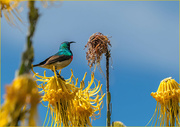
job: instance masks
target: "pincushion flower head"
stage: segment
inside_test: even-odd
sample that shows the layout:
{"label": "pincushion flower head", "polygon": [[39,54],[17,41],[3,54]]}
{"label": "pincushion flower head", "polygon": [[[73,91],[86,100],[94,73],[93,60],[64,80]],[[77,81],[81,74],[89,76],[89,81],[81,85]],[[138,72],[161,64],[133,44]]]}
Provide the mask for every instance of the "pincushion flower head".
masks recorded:
{"label": "pincushion flower head", "polygon": [[[100,113],[102,106],[102,99],[104,96],[103,94],[99,95],[98,94],[101,90],[102,84],[101,86],[99,81],[97,86],[96,87],[94,80],[94,74],[92,74],[91,82],[89,83],[88,84],[87,88],[84,88],[85,84],[84,81],[86,74],[80,84],[80,89],[77,85],[78,79],[75,78],[72,71],[71,70],[72,73],[70,78],[64,81],[54,73],[54,76],[50,77],[46,77],[46,76],[45,72],[43,77],[37,74],[33,71],[35,75],[36,80],[41,82],[43,82],[37,86],[42,89],[41,93],[43,93],[42,99],[41,102],[48,102],[47,106],[50,111],[51,118],[50,117],[48,119],[46,116],[44,124],[46,123],[48,126],[50,119],[51,119],[51,126],[74,126],[72,127],[79,126],[84,126],[91,125],[89,116],[95,119],[97,115],[100,115]],[[94,83],[94,88],[91,88]],[[96,114],[95,115],[96,112],[100,112]],[[54,67],[54,71],[55,73],[55,69]],[[47,115],[48,117],[48,112]]]}
{"label": "pincushion flower head", "polygon": [[102,54],[106,53],[110,50],[108,50],[108,46],[111,46],[110,41],[107,36],[106,36],[101,33],[97,32],[98,33],[95,33],[91,36],[90,37],[86,45],[85,46],[86,49],[87,47],[86,58],[88,60],[88,64],[90,67],[90,68],[94,65],[99,65],[100,63],[100,59],[101,61]]}
{"label": "pincushion flower head", "polygon": [[[5,126],[9,125],[12,126],[16,126],[18,121],[18,119],[25,120],[25,118],[28,118],[28,124],[29,126],[33,126],[36,125],[36,119],[38,118],[34,117],[37,115],[37,106],[40,100],[40,96],[38,90],[36,82],[33,79],[32,75],[30,74],[24,74],[15,78],[11,85],[6,86],[5,102],[4,103],[1,108],[0,121],[0,126]],[[27,116],[24,115],[27,114],[27,111],[29,115]]]}
{"label": "pincushion flower head", "polygon": [[100,80],[97,85],[97,87],[94,80],[94,73],[92,73],[91,76],[91,82],[89,82],[87,87],[85,89],[85,85],[84,80],[86,76],[86,73],[83,79],[80,84],[80,89],[76,94],[74,101],[73,99],[74,108],[72,111],[71,115],[73,116],[73,121],[72,125],[75,126],[92,126],[91,123],[90,119],[94,120],[98,118],[100,118],[101,114],[101,110],[103,106],[103,97],[106,95],[101,92],[102,84],[100,84]]}
{"label": "pincushion flower head", "polygon": [[[7,22],[11,25],[17,26],[18,25],[17,21],[20,21],[22,24],[23,22],[20,16],[20,12],[22,11],[25,6],[21,6],[23,5],[20,3],[24,3],[24,0],[0,0],[0,7],[1,11],[0,12],[0,16],[3,17],[2,14],[3,11],[3,14]],[[43,6],[44,7],[55,6],[55,1],[46,1],[40,0]],[[29,7],[29,4],[28,5]]]}
{"label": "pincushion flower head", "polygon": [[[56,75],[51,77],[46,77],[46,75],[44,72],[44,76],[41,76],[37,74],[33,71],[35,75],[36,80],[42,82],[38,87],[42,89],[41,93],[43,93],[42,99],[41,102],[48,102],[48,106],[47,104],[48,110],[50,109],[51,114],[51,118],[54,122],[54,126],[61,126],[62,123],[65,126],[69,126],[70,122],[70,121],[72,118],[72,116],[68,114],[72,111],[73,107],[73,100],[78,90],[78,88],[74,86],[78,85],[73,83],[75,82],[72,82],[73,72],[71,78],[65,81],[58,77],[56,73],[53,74]],[[46,120],[46,118],[44,123],[45,125]],[[55,68],[54,67],[54,72],[55,72]],[[47,121],[47,125],[49,124]],[[50,119],[49,117],[48,119]],[[77,80],[76,81],[77,83]]]}
{"label": "pincushion flower head", "polygon": [[151,119],[155,126],[178,126],[180,125],[179,120],[180,115],[179,113],[180,91],[180,86],[175,80],[170,77],[161,81],[161,82],[157,91],[158,92],[152,92],[151,95],[157,102],[157,104],[154,115],[153,115],[152,119]]}
{"label": "pincushion flower head", "polygon": [[1,8],[0,14],[2,18],[2,11],[6,20],[9,24],[15,25],[17,24],[15,18],[16,18],[21,22],[22,22],[21,17],[20,19],[19,12],[20,12],[18,8],[19,5],[22,0],[0,0],[0,10]]}

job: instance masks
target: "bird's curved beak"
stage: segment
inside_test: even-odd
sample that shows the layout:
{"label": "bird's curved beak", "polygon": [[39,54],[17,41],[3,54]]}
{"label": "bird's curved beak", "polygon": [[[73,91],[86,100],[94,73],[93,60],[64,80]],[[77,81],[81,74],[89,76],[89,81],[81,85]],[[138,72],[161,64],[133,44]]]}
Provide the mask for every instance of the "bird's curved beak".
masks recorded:
{"label": "bird's curved beak", "polygon": [[74,41],[72,41],[68,43],[72,44],[70,43],[77,43]]}

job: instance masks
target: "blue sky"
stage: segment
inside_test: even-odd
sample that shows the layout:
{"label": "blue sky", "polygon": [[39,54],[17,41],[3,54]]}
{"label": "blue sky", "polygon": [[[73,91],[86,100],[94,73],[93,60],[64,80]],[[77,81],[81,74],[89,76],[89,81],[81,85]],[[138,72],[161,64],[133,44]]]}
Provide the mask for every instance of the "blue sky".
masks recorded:
{"label": "blue sky", "polygon": [[[82,79],[85,72],[88,72],[86,83],[90,78],[90,70],[87,65],[85,45],[92,34],[99,31],[105,35],[112,36],[110,39],[112,44],[111,51],[112,61],[109,62],[112,66],[110,69],[110,90],[112,97],[112,121],[121,121],[128,126],[142,126],[146,125],[154,113],[156,102],[149,94],[156,91],[161,80],[168,77],[172,77],[179,83],[179,2],[175,1],[147,1],[98,1],[91,2],[89,1],[69,1],[61,3],[61,6],[57,7],[43,8],[39,2],[36,3],[41,15],[38,22],[34,38],[33,39],[35,54],[34,63],[38,63],[58,51],[60,43],[64,41],[76,41],[77,43],[71,45],[71,49],[74,55],[74,59],[70,65],[62,70],[62,75],[66,78],[70,78],[70,69],[73,69],[75,77]],[[25,24],[18,23],[21,30],[18,29],[9,25],[3,17],[1,20],[1,73],[1,94],[4,95],[4,86],[11,83],[14,78],[15,72],[20,67],[21,53],[25,50],[25,45],[28,25],[27,18],[27,10],[25,5],[25,10],[20,14]],[[93,126],[106,126],[106,103],[104,103],[104,107],[102,111],[102,115],[100,119],[93,121]],[[46,109],[42,105],[39,105],[40,126],[45,117]],[[106,92],[105,80],[97,69],[94,76],[103,83],[103,91]],[[101,63],[102,68],[105,74],[105,60],[103,56]],[[42,74],[44,70],[43,68],[36,68],[35,71]],[[52,77],[53,73],[49,70],[47,70],[47,75]]]}

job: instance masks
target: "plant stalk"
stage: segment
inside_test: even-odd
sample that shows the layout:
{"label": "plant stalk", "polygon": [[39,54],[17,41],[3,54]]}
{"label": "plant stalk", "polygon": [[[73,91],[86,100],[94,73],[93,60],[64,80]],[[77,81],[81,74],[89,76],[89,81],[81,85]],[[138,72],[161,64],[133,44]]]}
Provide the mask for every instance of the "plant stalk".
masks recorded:
{"label": "plant stalk", "polygon": [[111,119],[110,103],[111,99],[111,95],[109,91],[109,62],[110,54],[109,50],[108,50],[105,56],[106,56],[106,90],[107,96],[106,97],[107,101],[106,99],[107,105],[107,124],[105,124],[109,127],[110,127]]}
{"label": "plant stalk", "polygon": [[28,12],[29,23],[30,25],[29,26],[27,40],[26,51],[23,52],[22,57],[21,65],[19,70],[18,75],[21,75],[25,73],[29,73],[30,72],[32,63],[34,59],[34,49],[32,43],[33,45],[32,39],[35,31],[36,25],[37,22],[39,17],[38,10],[39,9],[35,8],[35,1],[28,1],[29,13]]}
{"label": "plant stalk", "polygon": [[[175,126],[175,118],[174,114],[175,116],[174,111],[176,109],[173,108],[169,110],[171,110],[170,113],[171,111],[170,115],[171,113],[170,120],[170,126],[173,127]],[[173,101],[172,98],[171,100],[170,98],[170,106],[173,107],[173,103],[172,105]]]}
{"label": "plant stalk", "polygon": [[[34,59],[34,52],[32,40],[35,30],[37,21],[38,21],[39,16],[38,11],[39,10],[35,8],[35,1],[28,1],[29,13],[28,12],[29,24],[30,24],[29,27],[28,32],[29,34],[27,36],[26,49],[22,54],[22,58],[20,67],[18,73],[18,75],[21,75],[26,73],[30,73],[32,63]],[[19,111],[18,114],[16,113],[16,116],[13,117],[13,116],[15,113],[12,113],[12,117],[13,119],[11,123],[8,124],[11,126],[18,126],[19,122],[24,115],[23,111],[21,110],[22,108],[22,106],[16,106],[15,110],[13,111],[15,112]]]}

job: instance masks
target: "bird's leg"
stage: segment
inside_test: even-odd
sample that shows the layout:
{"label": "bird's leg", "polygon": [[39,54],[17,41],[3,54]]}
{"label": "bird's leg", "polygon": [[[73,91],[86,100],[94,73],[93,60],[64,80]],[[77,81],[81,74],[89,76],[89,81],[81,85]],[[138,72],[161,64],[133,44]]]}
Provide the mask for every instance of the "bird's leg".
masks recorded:
{"label": "bird's leg", "polygon": [[[60,78],[64,81],[66,80],[60,75],[56,69],[56,68],[55,66],[55,70],[58,78]],[[53,72],[55,71],[51,69]]]}
{"label": "bird's leg", "polygon": [[58,78],[60,78],[64,81],[66,80],[60,75],[56,69],[55,70]]}

